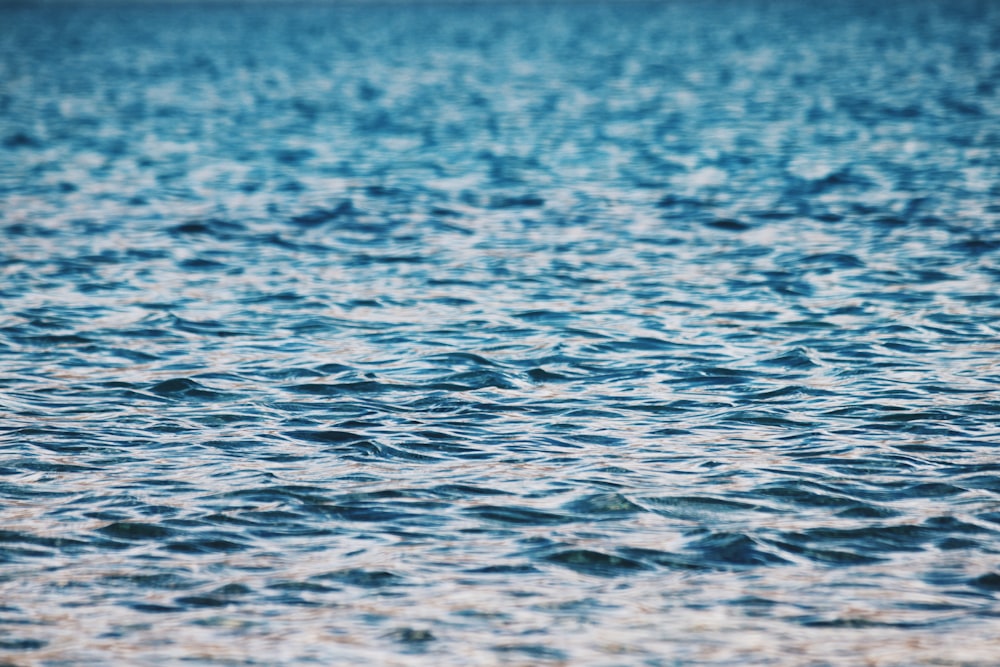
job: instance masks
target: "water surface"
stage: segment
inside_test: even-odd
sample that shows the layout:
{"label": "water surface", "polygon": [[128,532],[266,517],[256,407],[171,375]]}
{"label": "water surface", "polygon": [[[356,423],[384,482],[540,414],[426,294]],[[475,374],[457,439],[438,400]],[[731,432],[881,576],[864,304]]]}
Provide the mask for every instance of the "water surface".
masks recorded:
{"label": "water surface", "polygon": [[13,665],[542,665],[830,665],[995,664],[1000,624],[1000,12],[989,2],[806,3],[721,1],[610,5],[131,7],[3,7],[0,24],[0,662]]}

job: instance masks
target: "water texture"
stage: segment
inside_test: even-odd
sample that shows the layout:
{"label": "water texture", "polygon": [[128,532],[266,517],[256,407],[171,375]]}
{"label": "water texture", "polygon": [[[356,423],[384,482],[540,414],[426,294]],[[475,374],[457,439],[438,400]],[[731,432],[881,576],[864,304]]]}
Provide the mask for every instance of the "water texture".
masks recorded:
{"label": "water texture", "polygon": [[832,665],[997,664],[1000,628],[1000,4],[989,2],[732,2],[639,5],[57,6],[0,8],[0,664],[17,665]]}

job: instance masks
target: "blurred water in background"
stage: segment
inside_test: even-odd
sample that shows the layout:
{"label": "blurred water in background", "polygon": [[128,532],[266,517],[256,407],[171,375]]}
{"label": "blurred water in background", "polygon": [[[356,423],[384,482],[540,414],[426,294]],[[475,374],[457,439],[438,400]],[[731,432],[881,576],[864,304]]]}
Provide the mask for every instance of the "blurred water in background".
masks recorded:
{"label": "blurred water in background", "polygon": [[0,665],[328,665],[996,664],[1000,644],[1000,5],[989,2],[718,2],[644,4],[335,5],[2,7],[0,20]]}

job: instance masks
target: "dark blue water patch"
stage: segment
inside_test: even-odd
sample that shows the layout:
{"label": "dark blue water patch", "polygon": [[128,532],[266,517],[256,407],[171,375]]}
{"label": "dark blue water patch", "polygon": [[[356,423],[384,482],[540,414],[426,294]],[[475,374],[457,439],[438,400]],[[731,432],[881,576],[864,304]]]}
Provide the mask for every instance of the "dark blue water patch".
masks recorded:
{"label": "dark blue water patch", "polygon": [[579,573],[604,577],[608,577],[624,575],[647,568],[642,562],[617,555],[583,549],[569,549],[558,551],[545,557],[545,561],[565,567]]}
{"label": "dark blue water patch", "polygon": [[249,545],[244,542],[225,538],[233,536],[224,534],[208,535],[194,539],[167,542],[164,548],[168,552],[195,556],[200,555],[226,554],[248,550]]}
{"label": "dark blue water patch", "polygon": [[786,539],[813,545],[843,546],[852,544],[862,548],[866,551],[878,554],[886,554],[896,551],[921,551],[924,545],[931,537],[931,530],[917,526],[905,525],[885,525],[853,529],[840,529],[816,528],[801,534],[787,535]]}
{"label": "dark blue water patch", "polygon": [[782,355],[764,360],[762,363],[769,365],[791,369],[801,369],[814,368],[820,366],[812,359],[809,351],[801,348],[796,348]]}
{"label": "dark blue water patch", "polygon": [[114,522],[99,530],[100,532],[112,538],[126,540],[158,540],[170,537],[175,533],[170,528],[153,524],[149,524],[134,522]]}
{"label": "dark blue water patch", "polygon": [[28,650],[36,650],[44,648],[48,643],[47,641],[29,638],[14,638],[8,639],[0,640],[0,649],[21,651]]}
{"label": "dark blue water patch", "polygon": [[356,569],[332,572],[316,577],[316,580],[342,583],[365,588],[382,588],[388,586],[397,586],[405,583],[403,578],[396,574],[386,571],[376,571]]}
{"label": "dark blue water patch", "polygon": [[348,431],[330,430],[325,431],[296,431],[288,432],[284,435],[294,438],[307,440],[313,442],[332,444],[355,443],[367,440],[365,436]]}
{"label": "dark blue water patch", "polygon": [[968,582],[974,587],[984,591],[993,592],[1000,591],[1000,574],[995,572],[991,572],[975,578]]}
{"label": "dark blue water patch", "polygon": [[574,520],[570,517],[565,515],[519,507],[482,505],[466,510],[468,514],[491,521],[507,524],[542,525],[552,525]]}
{"label": "dark blue water patch", "polygon": [[739,533],[716,532],[698,539],[688,546],[693,555],[692,559],[706,567],[719,568],[740,568],[762,566],[774,566],[788,563],[789,561],[751,536]]}
{"label": "dark blue water patch", "polygon": [[159,382],[148,389],[153,393],[168,398],[210,400],[221,396],[220,392],[214,391],[195,381],[188,378],[175,378]]}

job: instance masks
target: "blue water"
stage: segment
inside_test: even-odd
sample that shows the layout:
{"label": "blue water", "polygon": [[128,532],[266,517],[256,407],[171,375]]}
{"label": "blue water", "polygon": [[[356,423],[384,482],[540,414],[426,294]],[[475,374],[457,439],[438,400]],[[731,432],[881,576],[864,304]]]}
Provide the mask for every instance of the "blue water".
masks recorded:
{"label": "blue water", "polygon": [[329,5],[2,7],[0,12],[0,665],[992,665],[1000,653],[1000,4],[989,2],[680,2],[657,4]]}

